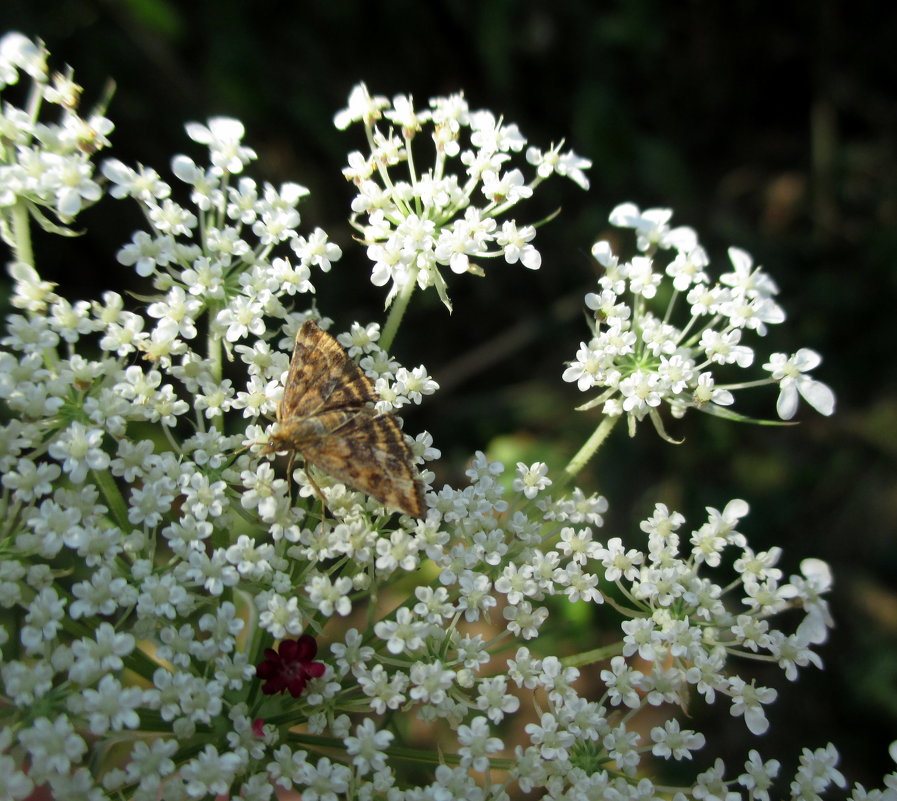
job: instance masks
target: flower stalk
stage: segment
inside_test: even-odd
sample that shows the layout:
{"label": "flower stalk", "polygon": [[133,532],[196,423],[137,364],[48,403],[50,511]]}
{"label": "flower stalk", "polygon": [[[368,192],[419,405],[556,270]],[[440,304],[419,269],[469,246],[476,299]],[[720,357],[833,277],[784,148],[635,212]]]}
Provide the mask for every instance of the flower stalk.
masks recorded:
{"label": "flower stalk", "polygon": [[389,352],[394,341],[400,325],[416,287],[416,271],[413,271],[390,305],[390,312],[381,332],[379,344],[384,351]]}
{"label": "flower stalk", "polygon": [[12,218],[13,251],[16,262],[32,268],[35,266],[28,209],[26,201],[20,200],[12,206],[11,214]]}
{"label": "flower stalk", "polygon": [[613,429],[620,418],[619,415],[603,417],[598,425],[588,439],[572,458],[564,468],[564,483],[571,481],[582,469],[589,460],[594,457]]}

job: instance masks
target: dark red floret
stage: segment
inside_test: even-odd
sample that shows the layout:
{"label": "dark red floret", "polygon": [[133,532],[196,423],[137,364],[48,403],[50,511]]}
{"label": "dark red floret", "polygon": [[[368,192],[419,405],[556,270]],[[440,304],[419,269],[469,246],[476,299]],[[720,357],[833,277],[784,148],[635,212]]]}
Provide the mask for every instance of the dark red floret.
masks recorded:
{"label": "dark red floret", "polygon": [[271,695],[287,691],[295,698],[301,695],[309,679],[321,677],[326,670],[323,663],[313,661],[317,651],[317,643],[312,635],[302,634],[298,640],[288,639],[281,642],[276,650],[267,647],[264,652],[264,659],[257,667],[256,676],[266,682],[262,686],[263,693]]}

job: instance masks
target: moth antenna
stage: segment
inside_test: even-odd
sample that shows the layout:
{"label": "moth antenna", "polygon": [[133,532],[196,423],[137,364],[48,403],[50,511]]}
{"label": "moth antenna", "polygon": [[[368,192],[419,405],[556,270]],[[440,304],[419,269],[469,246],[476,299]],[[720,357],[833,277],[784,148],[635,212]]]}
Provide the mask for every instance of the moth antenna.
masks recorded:
{"label": "moth antenna", "polygon": [[232,452],[227,463],[227,467],[231,466],[239,455],[244,452],[250,449],[251,445],[245,445],[237,449]]}

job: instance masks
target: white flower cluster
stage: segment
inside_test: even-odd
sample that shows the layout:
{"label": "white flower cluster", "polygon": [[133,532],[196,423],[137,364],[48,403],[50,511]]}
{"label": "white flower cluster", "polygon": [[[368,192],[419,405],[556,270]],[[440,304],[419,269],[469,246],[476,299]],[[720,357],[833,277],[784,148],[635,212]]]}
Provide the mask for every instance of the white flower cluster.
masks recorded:
{"label": "white flower cluster", "polygon": [[[780,765],[751,751],[741,772],[717,762],[678,788],[648,777],[658,760],[693,760],[708,736],[681,726],[673,710],[695,694],[709,704],[721,699],[754,735],[768,727],[764,710],[776,693],[736,671],[738,657],[775,663],[791,681],[802,667],[820,664],[815,651],[831,623],[824,598],[832,581],[826,564],[810,559],[787,582],[778,567],[779,549],[755,554],[738,530],[748,505],[735,499],[684,537],[684,517],[659,505],[641,527],[648,543],[640,550],[617,537],[597,538],[608,501],[552,479],[545,463],[518,463],[515,477],[478,452],[467,469],[468,486],[433,488],[434,473],[421,469],[428,511],[420,521],[397,515],[339,483],[318,475],[329,513],[324,517],[301,470],[286,479],[239,445],[266,438],[260,418],[274,412],[289,358],[287,340],[272,348],[266,330],[290,331],[313,311],[287,312],[288,299],[310,290],[310,267],[326,270],[338,254],[322,234],[298,235],[298,185],[258,190],[252,179],[230,180],[251,159],[239,122],[221,119],[187,127],[191,139],[209,146],[209,168],[178,156],[174,173],[193,187],[192,209],[177,205],[154,171],[106,163],[111,193],[137,199],[152,227],[119,254],[165,296],[129,312],[121,295],[107,291],[100,301],[67,302],[28,261],[27,227],[12,230],[14,304],[0,348],[0,709],[0,797],[23,801],[37,791],[58,799],[169,801],[223,797],[267,801],[285,789],[309,799],[475,799],[505,801],[518,792],[548,799],[768,799]],[[382,347],[379,326],[355,324],[337,338],[376,383],[384,411],[419,402],[437,389],[424,367],[404,369]],[[834,746],[804,751],[790,787],[793,798],[814,799],[830,785],[844,786]],[[576,653],[560,658],[558,617],[574,606],[605,621],[595,643],[563,643]],[[11,84],[10,69],[30,48],[15,36],[0,40],[0,78]],[[441,455],[424,432],[410,446],[420,467]],[[433,764],[428,778],[410,780],[403,769],[405,756]],[[802,612],[795,626],[777,630],[772,618],[787,609]],[[440,748],[407,740],[410,725],[429,731]],[[239,360],[229,379],[223,376],[222,341]],[[293,248],[297,266],[271,254],[277,244]],[[875,797],[893,801],[896,773]],[[304,499],[292,500],[287,481],[298,477]],[[653,722],[649,729],[632,720],[644,709]],[[854,799],[874,797],[859,787]]]}
{"label": "white flower cluster", "polygon": [[[499,480],[504,467],[478,453],[469,469],[470,486],[462,490],[443,487],[432,502],[428,517],[413,530],[362,543],[356,530],[351,575],[310,573],[305,592],[324,616],[334,613],[334,599],[375,579],[386,584],[405,573],[426,575],[407,602],[374,624],[371,636],[350,628],[343,642],[332,645],[333,672],[310,684],[312,691],[325,686],[345,703],[367,704],[375,715],[410,709],[419,720],[442,723],[457,734],[461,769],[439,780],[440,787],[451,777],[454,797],[503,797],[496,787],[482,788],[475,774],[487,771],[490,757],[507,752],[500,725],[512,715],[524,715],[528,745],[516,745],[510,774],[525,793],[543,787],[551,798],[582,798],[602,787],[620,798],[651,798],[658,789],[639,772],[646,752],[664,759],[687,759],[706,742],[703,734],[681,728],[674,716],[652,729],[647,747],[631,718],[638,710],[684,704],[693,692],[710,703],[723,698],[754,735],[768,727],[764,708],[777,693],[731,672],[733,656],[777,663],[791,681],[801,667],[820,662],[810,646],[824,641],[831,622],[823,596],[831,585],[827,565],[810,559],[787,583],[776,565],[780,551],[754,553],[736,528],[747,513],[747,503],[735,499],[722,510],[708,509],[708,520],[688,535],[689,553],[682,553],[679,533],[685,518],[659,505],[641,528],[649,537],[646,551],[625,547],[619,537],[599,542],[593,533],[608,505],[601,496],[552,498],[526,477],[544,474],[539,465],[521,469],[510,499]],[[539,658],[529,647],[520,647],[506,665],[501,654],[508,639],[535,642],[550,624],[551,597],[589,605],[609,602],[623,614],[620,649],[600,675],[605,693],[592,700],[576,691],[581,670],[553,656]],[[308,545],[300,544],[301,555],[310,562],[349,554],[351,532],[338,526]],[[773,628],[770,617],[792,608],[803,609],[804,619],[791,634]],[[713,770],[686,791],[698,799],[702,788],[724,779]],[[751,757],[745,776],[778,770]],[[396,792],[398,798],[429,797],[432,787]],[[323,716],[316,713],[311,718],[314,731],[328,732]],[[721,566],[731,550],[735,579]],[[488,640],[481,633],[484,623],[492,632]],[[580,664],[606,658],[605,651]],[[719,582],[706,574],[719,569]],[[349,615],[349,603],[338,614]]]}
{"label": "white flower cluster", "polygon": [[[287,183],[278,188],[266,183],[261,188],[252,177],[237,177],[256,154],[242,143],[244,128],[238,120],[219,117],[204,125],[190,123],[186,128],[189,138],[209,147],[210,166],[202,169],[184,154],[173,158],[172,171],[179,180],[191,188],[189,208],[171,199],[171,188],[150,168],[133,169],[116,160],[105,162],[102,173],[110,182],[113,197],[133,197],[143,208],[152,232],[138,231],[117,255],[120,263],[134,267],[139,275],[152,278],[154,287],[166,294],[148,307],[147,313],[158,321],[150,333],[124,331],[119,353],[138,346],[156,362],[189,353],[185,341],[197,337],[196,320],[206,311],[211,312],[208,335],[229,345],[249,337],[257,338],[266,333],[265,317],[289,318],[284,302],[296,294],[315,292],[310,273],[313,266],[327,273],[342,251],[318,228],[308,238],[299,234],[300,216],[296,207],[309,190],[297,183]],[[292,254],[280,255],[276,248],[287,246]]]}
{"label": "white flower cluster", "polygon": [[[727,408],[734,402],[733,390],[777,382],[780,388],[777,411],[782,420],[793,418],[800,395],[822,415],[834,412],[834,395],[828,387],[805,374],[821,362],[821,356],[805,347],[790,357],[782,353],[773,354],[763,368],[771,374],[770,378],[734,383],[719,383],[720,370],[751,367],[755,358],[754,348],[742,341],[746,332],[764,336],[768,326],[783,322],[786,314],[773,298],[779,290],[767,273],[755,266],[748,252],[733,247],[727,252],[733,269],[713,281],[709,274],[709,257],[692,228],[670,226],[670,209],[640,209],[628,202],[611,211],[610,223],[634,230],[639,255],[622,262],[607,241],[596,241],[591,252],[604,270],[598,281],[599,291],[585,295],[585,304],[594,313],[591,340],[583,343],[562,377],[585,392],[596,389],[601,393],[581,409],[600,405],[608,417],[627,416],[631,431],[648,415],[662,435],[664,430],[658,410],[665,403],[676,418],[693,408],[733,419],[741,417]],[[677,314],[685,321],[676,325]]]}
{"label": "white flower cluster", "polygon": [[[545,151],[530,145],[526,150],[526,159],[535,169],[535,178],[527,182],[521,169],[507,165],[513,155],[523,150],[527,143],[516,125],[505,122],[488,110],[471,111],[463,94],[431,98],[427,110],[415,109],[411,96],[397,95],[391,102],[382,95],[371,96],[363,83],[353,88],[347,108],[335,115],[334,124],[341,130],[356,122],[364,123],[370,153],[351,152],[344,175],[358,186],[358,194],[352,203],[352,222],[364,238],[373,267],[371,279],[375,286],[391,285],[387,302],[402,293],[434,286],[444,304],[451,310],[442,266],[456,273],[484,274],[479,260],[501,256],[510,264],[520,263],[528,269],[539,269],[542,257],[531,243],[535,236],[535,227],[507,219],[499,225],[497,218],[528,197],[544,179],[555,173],[569,178],[585,189],[589,184],[584,172],[592,163],[570,151],[561,153],[562,143]],[[412,141],[429,127],[435,153],[434,164],[425,170],[417,164]],[[408,178],[397,179],[390,170],[400,164],[406,165]],[[383,118],[392,126],[383,132],[375,123]],[[459,171],[451,171],[452,164],[459,162]]]}
{"label": "white flower cluster", "polygon": [[[8,33],[0,39],[0,91],[19,82],[21,76],[27,76],[32,82],[27,108],[20,108],[6,102],[0,111],[0,234],[8,245],[12,243],[14,226],[22,224],[23,219],[16,220],[12,211],[17,208],[24,209],[48,230],[63,231],[43,213],[49,211],[61,224],[69,224],[80,211],[96,202],[102,196],[102,188],[94,179],[93,154],[108,145],[113,124],[98,111],[84,118],[77,113],[82,88],[74,82],[70,73],[50,75],[47,66],[47,52],[43,46],[18,33]],[[52,110],[59,115],[53,122],[44,119]]]}
{"label": "white flower cluster", "polygon": [[409,370],[390,357],[378,344],[380,336],[380,326],[374,323],[364,326],[354,322],[350,331],[337,337],[338,341],[344,346],[351,357],[357,358],[361,367],[372,380],[380,400],[374,406],[378,413],[392,412],[408,404],[420,404],[424,395],[430,395],[437,391],[438,385],[429,375],[424,365]]}

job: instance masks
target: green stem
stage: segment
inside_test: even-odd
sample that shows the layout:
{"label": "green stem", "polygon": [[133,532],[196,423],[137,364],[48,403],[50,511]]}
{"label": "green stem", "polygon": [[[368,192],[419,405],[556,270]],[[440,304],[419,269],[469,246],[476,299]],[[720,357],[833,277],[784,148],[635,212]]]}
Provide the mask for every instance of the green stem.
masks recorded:
{"label": "green stem", "polygon": [[412,269],[407,281],[393,302],[387,320],[382,329],[379,344],[383,350],[388,352],[394,340],[403,316],[416,286],[417,276],[417,269]]}
{"label": "green stem", "polygon": [[[403,746],[391,746],[384,749],[385,753],[397,760],[432,765],[443,763],[453,765],[460,764],[461,758],[459,754],[450,753],[428,749]],[[345,752],[345,742],[336,738],[305,734],[301,734],[291,731],[288,736],[288,744],[303,746],[316,751],[324,749],[331,749]],[[499,770],[509,770],[515,763],[512,759],[492,757],[489,762],[491,768]],[[268,718],[265,722],[274,722],[276,718]]]}
{"label": "green stem", "polygon": [[163,666],[145,651],[141,647],[136,647],[127,658],[127,665],[129,669],[146,680],[151,681],[154,673],[158,668]]}
{"label": "green stem", "polygon": [[604,661],[611,657],[622,653],[623,647],[622,642],[619,642],[578,654],[563,658],[562,662],[565,667],[577,667],[585,665],[593,664]]}
{"label": "green stem", "polygon": [[[207,310],[208,330],[206,338],[206,350],[212,378],[216,384],[220,384],[223,377],[223,351],[220,332],[215,330],[214,322],[217,315],[218,305],[210,303]],[[212,418],[212,425],[221,433],[224,429],[224,422],[223,415],[217,415]]]}
{"label": "green stem", "polygon": [[211,374],[213,381],[220,383],[223,375],[223,358],[220,332],[215,329],[214,322],[219,309],[217,303],[209,303],[207,308],[208,330],[206,337],[206,350]]}
{"label": "green stem", "polygon": [[113,516],[120,528],[124,531],[129,531],[129,523],[126,503],[117,485],[109,472],[105,470],[92,470],[94,477],[102,493],[112,512]]}
{"label": "green stem", "polygon": [[175,438],[170,427],[163,422],[162,427],[163,432],[167,438],[173,452],[178,455],[182,455],[182,451],[180,445]]}
{"label": "green stem", "polygon": [[21,506],[20,501],[15,501],[10,509],[10,503],[11,495],[9,491],[5,489],[0,496],[0,520],[6,521],[0,528],[0,543],[12,536],[12,532],[18,523],[18,516]]}
{"label": "green stem", "polygon": [[621,416],[617,416],[604,417],[587,441],[574,456],[566,466],[564,470],[566,480],[573,479],[587,462],[596,453]]}
{"label": "green stem", "polygon": [[28,211],[26,203],[21,199],[13,206],[12,213],[15,258],[17,262],[25,264],[33,268],[34,262]]}

